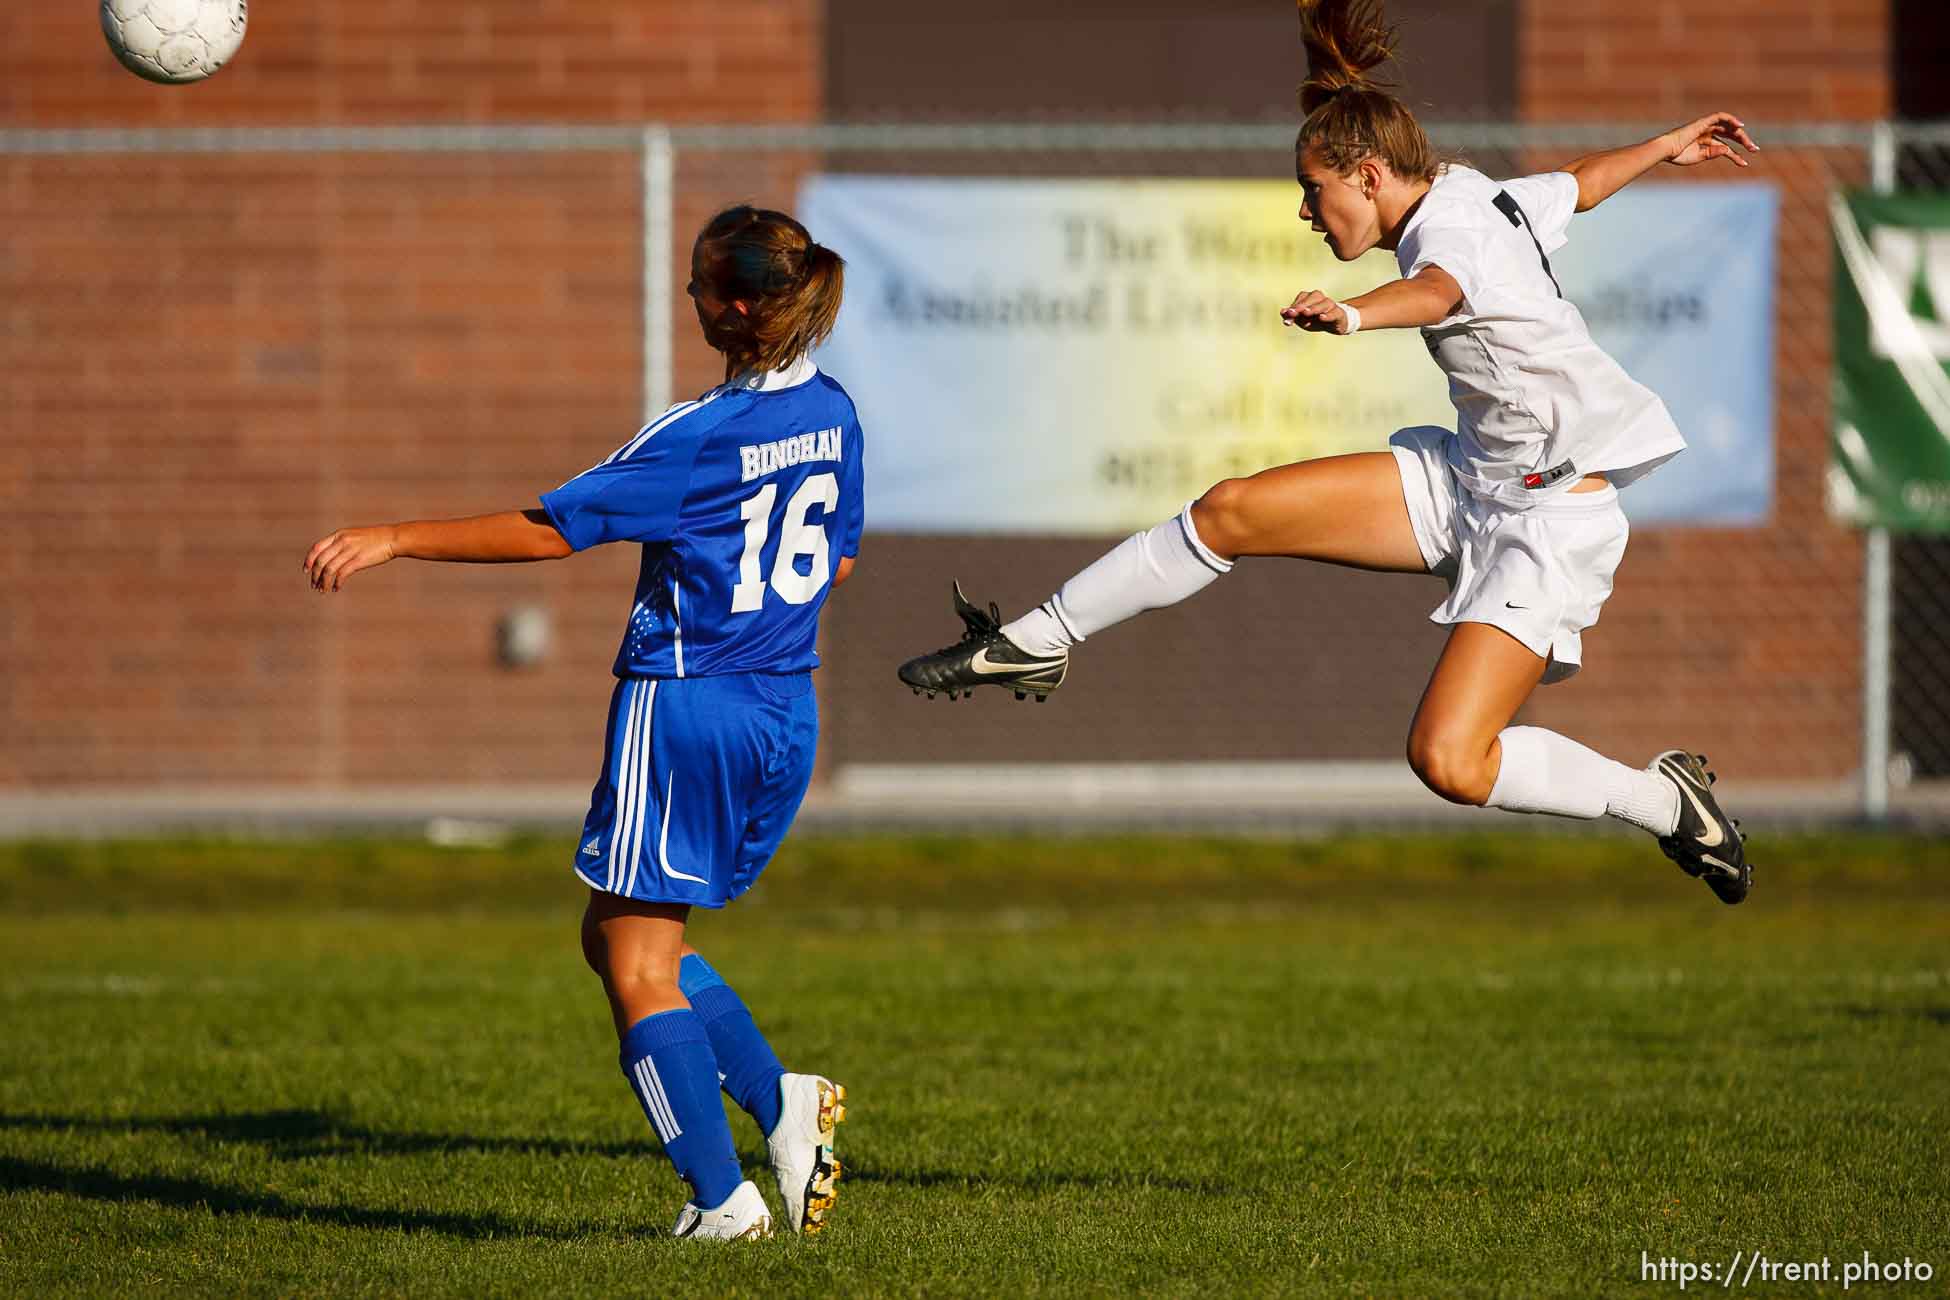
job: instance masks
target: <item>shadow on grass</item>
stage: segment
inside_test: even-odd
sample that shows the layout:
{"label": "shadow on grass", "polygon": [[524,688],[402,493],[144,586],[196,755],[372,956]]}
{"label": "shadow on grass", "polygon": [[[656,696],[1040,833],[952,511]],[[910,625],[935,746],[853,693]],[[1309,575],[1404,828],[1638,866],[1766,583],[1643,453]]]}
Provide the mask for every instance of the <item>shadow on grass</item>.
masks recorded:
{"label": "shadow on grass", "polygon": [[560,1156],[639,1157],[658,1153],[647,1133],[644,1142],[585,1142],[562,1139],[387,1132],[349,1123],[317,1110],[289,1109],[252,1113],[111,1119],[58,1116],[0,1115],[0,1130],[17,1129],[113,1133],[154,1132],[260,1146],[274,1159],[305,1159],[344,1154],[368,1154],[406,1156],[450,1152]]}
{"label": "shadow on grass", "polygon": [[[0,1130],[100,1133],[152,1132],[259,1146],[274,1159],[291,1160],[350,1155],[413,1156],[451,1152],[622,1159],[656,1158],[661,1154],[647,1133],[641,1142],[590,1142],[553,1138],[388,1132],[350,1123],[318,1110],[287,1109],[250,1113],[109,1119],[76,1116],[0,1114]],[[491,1217],[342,1212],[292,1204],[270,1197],[167,1177],[133,1178],[0,1159],[0,1188],[13,1188],[16,1166],[59,1177],[110,1182],[132,1190],[103,1199],[147,1199],[208,1206],[214,1211],[344,1222],[351,1226],[423,1228],[467,1236],[501,1233],[571,1237],[578,1233],[527,1228]],[[976,1190],[991,1185],[1033,1192],[1068,1187],[1135,1190],[1155,1189],[1204,1195],[1225,1195],[1237,1190],[1216,1180],[1161,1176],[1144,1171],[1090,1173],[1055,1170],[966,1172],[935,1168],[879,1168],[846,1159],[844,1182],[895,1187]],[[738,1153],[745,1167],[763,1167],[769,1157],[762,1147],[741,1142]],[[166,1188],[179,1185],[196,1193],[180,1199],[132,1189],[153,1185]],[[35,1181],[25,1185],[86,1196],[97,1195],[84,1187]],[[290,1208],[290,1215],[250,1207],[258,1202]],[[370,1224],[355,1223],[347,1214],[374,1218]],[[437,1225],[448,1220],[461,1226],[451,1230]]]}
{"label": "shadow on grass", "polygon": [[43,1161],[0,1157],[0,1187],[10,1192],[39,1191],[99,1201],[151,1203],[205,1211],[218,1216],[232,1215],[369,1230],[428,1232],[470,1239],[525,1237],[570,1241],[596,1232],[545,1227],[490,1214],[462,1214],[310,1204],[197,1179],[154,1174],[122,1175],[98,1169],[68,1167]]}
{"label": "shadow on grass", "polygon": [[1897,1006],[1846,1005],[1840,1009],[1851,1018],[1859,1020],[1922,1020],[1950,1029],[1950,1006]]}

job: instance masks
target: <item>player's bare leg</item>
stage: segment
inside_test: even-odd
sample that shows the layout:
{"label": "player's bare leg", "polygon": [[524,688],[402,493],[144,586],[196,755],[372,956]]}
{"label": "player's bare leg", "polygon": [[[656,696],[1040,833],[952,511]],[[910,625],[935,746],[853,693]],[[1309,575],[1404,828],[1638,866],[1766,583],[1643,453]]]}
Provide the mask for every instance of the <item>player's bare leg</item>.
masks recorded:
{"label": "player's bare leg", "polygon": [[1680,751],[1663,753],[1646,769],[1630,768],[1546,728],[1508,725],[1542,677],[1547,662],[1505,632],[1483,623],[1455,624],[1412,722],[1407,749],[1410,766],[1431,790],[1452,802],[1583,819],[1610,816],[1654,833],[1662,850],[1690,875],[1703,879],[1724,903],[1743,902],[1752,882],[1737,824],[1722,812],[1708,789],[1713,779],[1696,757]]}
{"label": "player's bare leg", "polygon": [[646,903],[592,890],[582,923],[582,943],[585,960],[602,981],[619,1037],[642,1018],[690,1006],[679,988],[678,971],[689,908],[683,905]]}
{"label": "player's bare leg", "polygon": [[1247,477],[1220,481],[1191,505],[1191,517],[1202,543],[1227,562],[1248,556],[1300,558],[1374,571],[1423,573],[1427,567],[1416,541],[1403,495],[1401,472],[1391,451],[1327,457],[1275,467]]}
{"label": "player's bare leg", "polygon": [[1500,737],[1542,678],[1547,662],[1501,629],[1478,623],[1455,624],[1415,713],[1407,743],[1408,764],[1428,788],[1450,802],[1480,806],[1488,803],[1502,762]]}
{"label": "player's bare leg", "polygon": [[978,685],[999,685],[1041,699],[1059,686],[1067,670],[1068,650],[1088,636],[1147,610],[1179,603],[1221,576],[1242,556],[1285,556],[1380,571],[1424,573],[1426,566],[1411,526],[1395,456],[1384,452],[1330,457],[1283,466],[1217,484],[1178,516],[1130,538],[1071,579],[1049,601],[1005,627],[993,605],[985,611],[955,590],[956,610],[967,629],[961,642],[903,664],[899,677],[915,690],[956,696]]}

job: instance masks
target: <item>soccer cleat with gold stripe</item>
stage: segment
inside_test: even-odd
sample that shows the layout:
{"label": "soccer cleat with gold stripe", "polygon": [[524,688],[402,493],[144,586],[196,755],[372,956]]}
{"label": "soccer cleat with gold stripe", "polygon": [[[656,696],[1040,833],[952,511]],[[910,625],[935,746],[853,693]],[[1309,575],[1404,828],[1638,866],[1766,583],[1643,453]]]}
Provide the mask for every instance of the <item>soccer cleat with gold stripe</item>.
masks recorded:
{"label": "soccer cleat with gold stripe", "polygon": [[821,1076],[786,1073],[780,1078],[781,1117],[767,1139],[769,1155],[784,1206],[783,1220],[793,1231],[809,1234],[821,1231],[836,1200],[836,1187],[841,1175],[841,1165],[834,1153],[834,1129],[846,1117],[845,1088]]}

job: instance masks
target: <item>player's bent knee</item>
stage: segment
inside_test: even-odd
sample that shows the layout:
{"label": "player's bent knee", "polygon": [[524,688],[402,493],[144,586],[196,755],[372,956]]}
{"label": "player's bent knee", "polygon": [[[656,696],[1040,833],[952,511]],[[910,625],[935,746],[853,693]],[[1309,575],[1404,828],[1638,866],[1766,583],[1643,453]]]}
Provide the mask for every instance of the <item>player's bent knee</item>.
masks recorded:
{"label": "player's bent knee", "polygon": [[1200,541],[1208,548],[1223,558],[1232,559],[1245,552],[1251,542],[1251,530],[1248,518],[1252,491],[1247,479],[1234,478],[1221,481],[1207,490],[1192,506],[1192,519]]}
{"label": "player's bent knee", "polygon": [[663,973],[648,972],[640,968],[618,965],[598,971],[611,997],[618,1005],[632,1009],[636,1015],[651,1014],[658,1010],[675,1009],[688,1005],[675,978]]}
{"label": "player's bent knee", "polygon": [[1407,751],[1408,763],[1419,779],[1433,792],[1449,802],[1480,807],[1487,803],[1493,782],[1486,754],[1473,754],[1474,746],[1457,744],[1443,737],[1415,733],[1410,736]]}

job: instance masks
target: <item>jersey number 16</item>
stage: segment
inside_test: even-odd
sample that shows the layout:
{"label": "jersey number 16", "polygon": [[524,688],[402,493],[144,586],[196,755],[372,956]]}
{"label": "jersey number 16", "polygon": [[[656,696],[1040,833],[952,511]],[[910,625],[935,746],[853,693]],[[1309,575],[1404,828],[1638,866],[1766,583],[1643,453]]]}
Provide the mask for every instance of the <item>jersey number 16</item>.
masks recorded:
{"label": "jersey number 16", "polygon": [[[810,602],[830,580],[829,541],[825,524],[835,517],[840,491],[834,474],[822,473],[804,479],[783,510],[778,549],[770,575],[770,588],[791,605],[802,605]],[[741,504],[741,516],[744,521],[744,546],[739,567],[739,580],[732,592],[732,613],[753,613],[762,609],[767,582],[761,571],[762,551],[772,529],[772,508],[779,486],[772,482]],[[823,513],[819,524],[808,521],[808,512],[817,504]],[[801,574],[796,563],[800,556],[810,557],[809,571]]]}

